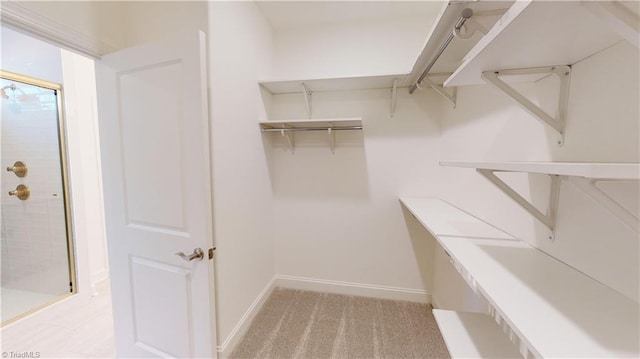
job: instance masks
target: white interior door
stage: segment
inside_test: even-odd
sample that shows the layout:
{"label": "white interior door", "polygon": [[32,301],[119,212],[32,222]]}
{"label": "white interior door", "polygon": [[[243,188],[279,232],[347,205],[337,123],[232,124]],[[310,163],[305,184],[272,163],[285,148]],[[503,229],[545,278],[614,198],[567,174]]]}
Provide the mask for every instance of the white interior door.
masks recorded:
{"label": "white interior door", "polygon": [[[107,235],[113,302],[117,357],[216,357],[213,263],[208,254],[212,244],[212,230],[208,116],[206,86],[205,38],[203,32],[192,32],[104,56],[96,65]],[[187,257],[198,248],[203,251],[203,259],[195,258],[190,261],[175,254],[183,251]]]}

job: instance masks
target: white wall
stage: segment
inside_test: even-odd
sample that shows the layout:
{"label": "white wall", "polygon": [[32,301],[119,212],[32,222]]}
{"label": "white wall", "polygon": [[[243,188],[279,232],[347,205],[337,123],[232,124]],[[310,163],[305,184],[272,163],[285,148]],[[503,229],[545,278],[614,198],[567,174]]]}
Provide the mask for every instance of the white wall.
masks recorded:
{"label": "white wall", "polygon": [[[364,124],[363,132],[337,132],[335,154],[330,153],[326,133],[297,133],[295,154],[289,152],[283,138],[274,133],[263,134],[263,142],[273,150],[268,160],[275,200],[277,284],[292,287],[429,302],[432,283],[432,263],[435,243],[401,206],[398,200],[403,195],[433,195],[438,193],[439,181],[436,175],[440,132],[436,121],[441,111],[440,100],[431,90],[409,96],[407,89],[400,89],[395,116],[390,118],[391,90],[377,90],[338,92],[314,92],[312,98],[313,118],[362,117]],[[275,32],[273,79],[350,77],[377,74],[408,73],[421,49],[431,25],[430,19],[423,16],[406,16],[402,18],[351,21],[317,25],[278,28]],[[273,95],[269,119],[276,120],[307,118],[301,94]]]}
{"label": "white wall", "polygon": [[[390,90],[375,90],[344,92],[319,92],[313,94],[314,118],[362,117],[364,130],[360,132],[337,132],[335,154],[331,154],[326,133],[297,133],[295,154],[289,152],[283,139],[276,133],[264,133],[265,143],[272,141],[274,148],[269,162],[276,202],[277,272],[286,285],[302,286],[306,283],[323,281],[325,288],[311,288],[355,294],[367,294],[366,288],[375,296],[428,302],[431,283],[431,266],[434,241],[421,233],[416,221],[403,211],[398,199],[404,195],[433,195],[438,193],[437,161],[439,157],[439,130],[436,120],[440,110],[440,100],[431,91],[409,96],[407,89],[401,89],[394,117],[390,117]],[[276,119],[305,118],[301,94],[273,95],[271,118]]]}
{"label": "white wall", "polygon": [[270,69],[272,36],[270,27],[255,5],[249,2],[214,2],[209,4],[209,72],[213,178],[214,188],[214,239],[217,247],[216,264],[217,324],[218,342],[222,355],[226,355],[243,333],[243,324],[248,325],[251,318],[247,318],[254,303],[264,289],[269,287],[275,273],[274,248],[273,199],[265,151],[263,147],[257,122],[265,117],[265,111],[257,81]]}
{"label": "white wall", "polygon": [[195,29],[207,32],[208,15],[207,10],[207,2],[203,1],[128,1],[120,3],[122,14],[118,22],[122,28],[123,34],[122,43],[124,48],[145,43],[179,31],[190,29]]}
{"label": "white wall", "polygon": [[407,17],[402,19],[355,21],[334,24],[280,29],[275,31],[274,66],[273,78],[295,79],[364,76],[374,74],[400,74],[410,72],[414,62],[421,49],[432,22],[422,17]]}
{"label": "white wall", "polygon": [[[557,135],[525,112],[502,93],[487,86],[459,87],[457,108],[453,111],[446,106],[441,122],[443,130],[442,147],[442,159],[468,161],[480,160],[517,161],[638,162],[640,155],[639,148],[639,61],[637,48],[623,41],[622,43],[573,65],[565,143],[562,147],[556,144]],[[629,229],[592,199],[568,181],[563,181],[559,206],[558,221],[554,243],[548,240],[549,231],[490,183],[470,169],[445,168],[442,172],[446,185],[442,197],[516,236],[523,239],[631,298],[638,301],[638,255],[639,249],[638,234]],[[548,204],[548,179],[542,175],[513,174],[503,177],[544,212]],[[548,94],[554,87],[553,81],[547,80],[537,84],[519,85],[521,90],[548,110],[553,110],[553,103],[548,103]],[[615,197],[637,213],[638,181],[631,183],[609,184],[610,190],[621,193]]]}
{"label": "white wall", "polygon": [[32,38],[12,29],[2,26],[0,29],[0,43],[2,47],[2,55],[0,61],[0,67],[4,70],[26,75],[55,83],[62,83],[63,79],[62,72],[60,51],[54,46],[42,41]]}

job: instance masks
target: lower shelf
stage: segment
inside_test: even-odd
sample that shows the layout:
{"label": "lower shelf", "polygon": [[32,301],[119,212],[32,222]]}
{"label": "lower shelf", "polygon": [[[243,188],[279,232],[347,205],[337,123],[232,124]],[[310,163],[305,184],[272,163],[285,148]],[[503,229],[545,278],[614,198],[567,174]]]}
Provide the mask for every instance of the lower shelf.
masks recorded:
{"label": "lower shelf", "polygon": [[507,336],[490,316],[479,313],[466,313],[444,310],[435,310],[434,308],[433,313],[442,334],[443,338],[452,358],[522,358],[515,345],[508,340]]}
{"label": "lower shelf", "polygon": [[438,209],[446,204],[438,199],[401,199],[405,206],[434,236],[437,241],[451,258],[454,266],[474,291],[486,299],[502,321],[519,339],[523,355],[544,358],[640,358],[639,336],[640,318],[638,303],[521,240],[485,237],[487,224],[476,228],[467,224],[478,223],[478,219],[462,211],[448,211],[456,216],[440,216]]}

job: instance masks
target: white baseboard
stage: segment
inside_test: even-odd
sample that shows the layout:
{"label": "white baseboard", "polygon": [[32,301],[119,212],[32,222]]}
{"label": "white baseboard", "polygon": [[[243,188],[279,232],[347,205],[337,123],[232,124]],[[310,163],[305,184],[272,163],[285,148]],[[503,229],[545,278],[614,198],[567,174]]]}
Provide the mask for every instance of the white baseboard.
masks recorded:
{"label": "white baseboard", "polygon": [[97,284],[109,278],[109,272],[107,268],[105,268],[100,271],[91,275],[90,282],[91,296],[94,297],[98,295],[99,293],[97,289]]}
{"label": "white baseboard", "polygon": [[257,313],[259,312],[266,300],[270,295],[275,287],[275,278],[272,278],[259,294],[238,322],[229,335],[222,343],[218,345],[218,358],[223,359],[228,357],[240,339],[245,335]]}
{"label": "white baseboard", "polygon": [[432,295],[431,298],[431,304],[434,309],[440,309],[442,308],[439,301],[435,295]]}
{"label": "white baseboard", "polygon": [[103,268],[103,269],[96,273],[93,273],[91,276],[91,283],[94,284],[95,284],[109,278],[109,272],[107,268]]}
{"label": "white baseboard", "polygon": [[357,283],[345,282],[281,275],[275,275],[275,286],[279,287],[339,294],[369,297],[384,299],[399,300],[423,303],[431,303],[431,295],[427,292],[423,290],[373,285]]}

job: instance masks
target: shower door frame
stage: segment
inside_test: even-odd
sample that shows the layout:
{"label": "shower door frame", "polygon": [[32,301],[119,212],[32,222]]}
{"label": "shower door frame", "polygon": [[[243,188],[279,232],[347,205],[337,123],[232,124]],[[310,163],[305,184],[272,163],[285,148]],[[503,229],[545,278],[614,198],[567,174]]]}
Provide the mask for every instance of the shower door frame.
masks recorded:
{"label": "shower door frame", "polygon": [[55,91],[56,93],[57,111],[58,147],[60,156],[64,210],[67,248],[67,256],[69,272],[69,280],[70,292],[59,296],[54,299],[0,323],[0,327],[3,327],[71,296],[78,293],[76,274],[76,266],[75,245],[73,228],[72,205],[71,194],[69,182],[70,174],[68,168],[68,151],[66,139],[67,134],[63,106],[64,102],[64,98],[62,85],[44,80],[0,69],[0,78],[7,80],[35,86]]}

